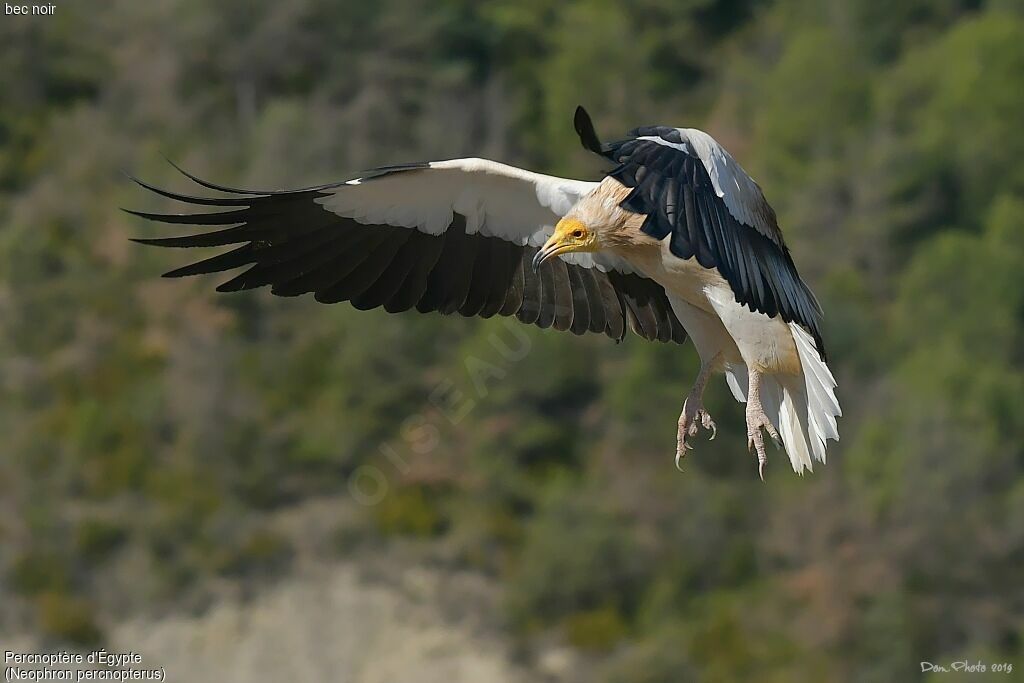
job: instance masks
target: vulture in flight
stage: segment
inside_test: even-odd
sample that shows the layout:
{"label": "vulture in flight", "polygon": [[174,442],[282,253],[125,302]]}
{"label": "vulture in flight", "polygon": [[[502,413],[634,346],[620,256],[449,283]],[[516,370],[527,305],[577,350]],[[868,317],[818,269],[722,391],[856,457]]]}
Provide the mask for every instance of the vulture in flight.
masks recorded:
{"label": "vulture in flight", "polygon": [[169,278],[242,269],[216,289],[227,292],[269,286],[276,296],[311,294],[322,303],[348,302],[357,309],[383,308],[390,313],[411,310],[484,317],[515,316],[520,322],[580,334],[591,332],[622,340],[629,331],[647,340],[680,344],[691,338],[702,365],[677,423],[676,466],[701,428],[715,432],[715,424],[701,403],[708,377],[723,372],[734,398],[746,404],[747,448],[755,453],[761,478],[766,460],[763,430],[784,447],[797,474],[826,458],[826,440],[838,440],[836,383],[826,363],[819,303],[797,270],[771,208],[758,185],[717,141],[701,130],[660,126],[639,127],[615,142],[601,142],[584,108],[577,108],[574,124],[583,146],[611,163],[600,183],[549,176],[483,159],[469,158],[381,167],[346,181],[299,190],[253,191],[216,185],[186,173],[194,182],[223,196],[187,196],[135,181],[157,194],[211,210],[179,214],[132,213],[154,221],[203,227],[197,234],[135,240],[160,247],[232,247],[224,252],[166,273]]}

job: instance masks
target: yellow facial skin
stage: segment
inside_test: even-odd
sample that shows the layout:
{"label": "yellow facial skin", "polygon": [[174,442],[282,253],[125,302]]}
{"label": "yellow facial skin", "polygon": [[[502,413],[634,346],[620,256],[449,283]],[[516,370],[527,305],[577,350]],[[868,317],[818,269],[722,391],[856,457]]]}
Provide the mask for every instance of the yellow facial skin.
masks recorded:
{"label": "yellow facial skin", "polygon": [[557,224],[552,235],[537,253],[533,260],[533,268],[535,272],[544,261],[563,253],[593,251],[598,250],[596,235],[579,220],[575,218],[563,218]]}

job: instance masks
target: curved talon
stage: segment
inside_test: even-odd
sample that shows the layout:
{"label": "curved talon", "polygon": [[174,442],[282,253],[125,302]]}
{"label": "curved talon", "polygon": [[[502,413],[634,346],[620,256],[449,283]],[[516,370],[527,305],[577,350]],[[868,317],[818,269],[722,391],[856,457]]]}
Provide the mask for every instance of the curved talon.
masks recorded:
{"label": "curved talon", "polygon": [[686,442],[686,437],[687,427],[681,415],[678,426],[677,441],[677,447],[674,462],[677,470],[682,472],[681,461],[686,456],[686,451],[691,448]]}
{"label": "curved talon", "polygon": [[680,463],[685,456],[687,451],[693,448],[689,442],[691,437],[697,436],[701,427],[711,430],[712,434],[709,440],[713,440],[717,434],[717,428],[713,420],[697,399],[688,398],[684,405],[678,421],[677,442],[677,449],[675,458],[676,468],[682,471]]}
{"label": "curved talon", "polygon": [[748,451],[756,451],[759,477],[764,482],[764,470],[767,460],[764,439],[761,429],[765,429],[774,441],[779,441],[778,432],[761,410],[747,415],[748,429]]}
{"label": "curved talon", "polygon": [[717,426],[708,413],[702,408],[699,414],[700,414],[702,426],[712,432],[711,436],[709,437],[709,441],[713,441],[717,435]]}
{"label": "curved talon", "polygon": [[748,451],[756,451],[758,467],[759,478],[764,482],[764,468],[766,464],[766,456],[763,437],[758,426],[748,438]]}

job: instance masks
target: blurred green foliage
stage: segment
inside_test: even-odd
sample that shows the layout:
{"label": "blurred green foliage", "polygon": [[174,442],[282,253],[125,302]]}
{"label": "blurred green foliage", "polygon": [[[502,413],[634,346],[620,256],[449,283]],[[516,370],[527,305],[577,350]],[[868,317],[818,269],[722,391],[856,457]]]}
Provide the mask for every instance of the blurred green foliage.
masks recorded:
{"label": "blurred green foliage", "polygon": [[95,605],[85,600],[65,594],[47,592],[38,597],[38,619],[42,631],[49,636],[82,646],[94,646],[100,644],[101,632],[95,621]]}
{"label": "blurred green foliage", "polygon": [[[972,0],[819,3],[806,0],[509,1],[113,1],[103,6],[67,2],[52,20],[6,18],[0,25],[0,482],[0,601],[23,605],[30,626],[49,638],[97,643],[104,621],[145,605],[203,606],[211,580],[268,581],[287,569],[300,538],[271,524],[276,515],[314,497],[351,496],[350,477],[363,465],[380,474],[383,496],[366,510],[362,532],[346,525],[335,545],[357,556],[364,536],[403,535],[455,548],[454,558],[501,581],[509,630],[527,639],[551,634],[588,653],[599,681],[885,681],[914,679],[921,660],[948,661],[975,653],[1023,666],[1019,568],[1024,562],[1024,88],[1024,18],[1017,2]],[[799,480],[776,452],[767,485],[757,481],[742,438],[742,413],[719,381],[707,393],[720,435],[691,454],[681,475],[671,467],[675,417],[698,365],[692,350],[523,330],[515,337],[505,322],[364,313],[257,293],[217,297],[209,280],[161,282],[154,275],[182,262],[179,255],[134,247],[127,238],[152,231],[115,207],[171,208],[134,188],[117,173],[122,167],[160,185],[187,186],[159,156],[164,153],[200,175],[235,186],[286,187],[335,180],[356,169],[423,158],[481,155],[546,171],[594,178],[600,166],[580,149],[570,126],[574,105],[587,104],[606,138],[648,122],[702,127],[717,135],[758,179],[777,210],[797,261],[827,310],[826,334],[845,412],[828,465]]]}
{"label": "blurred green foliage", "polygon": [[434,491],[422,486],[409,486],[402,490],[389,493],[372,509],[380,532],[389,535],[408,535],[422,537],[435,536],[444,531],[447,523],[443,512],[440,508],[442,491]]}

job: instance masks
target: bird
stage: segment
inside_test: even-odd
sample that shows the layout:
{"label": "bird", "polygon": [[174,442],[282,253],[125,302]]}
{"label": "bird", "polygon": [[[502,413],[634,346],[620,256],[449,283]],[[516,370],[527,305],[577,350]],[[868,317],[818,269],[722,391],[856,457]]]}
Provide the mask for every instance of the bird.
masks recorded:
{"label": "bird", "polygon": [[586,109],[578,106],[572,123],[583,147],[603,159],[609,168],[598,181],[555,177],[476,157],[382,166],[343,181],[295,190],[258,191],[218,185],[175,167],[204,190],[198,196],[173,192],[128,176],[147,191],[200,208],[177,214],[128,211],[136,216],[158,222],[201,227],[201,231],[179,236],[134,238],[140,244],[173,248],[232,247],[224,252],[166,272],[168,278],[235,271],[216,291],[231,292],[269,286],[272,294],[287,297],[311,294],[320,303],[346,302],[360,310],[514,317],[523,323],[577,334],[602,334],[619,342],[630,332],[646,340],[680,345],[691,339],[700,359],[700,370],[684,400],[676,427],[675,464],[678,469],[701,429],[717,436],[717,426],[702,402],[710,377],[723,374],[734,398],[745,405],[746,441],[762,481],[767,460],[765,433],[786,452],[797,475],[826,460],[826,441],[838,440],[836,382],[827,364],[820,303],[798,272],[772,209],[759,186],[713,136],[694,128],[642,125],[616,141],[602,142]]}

